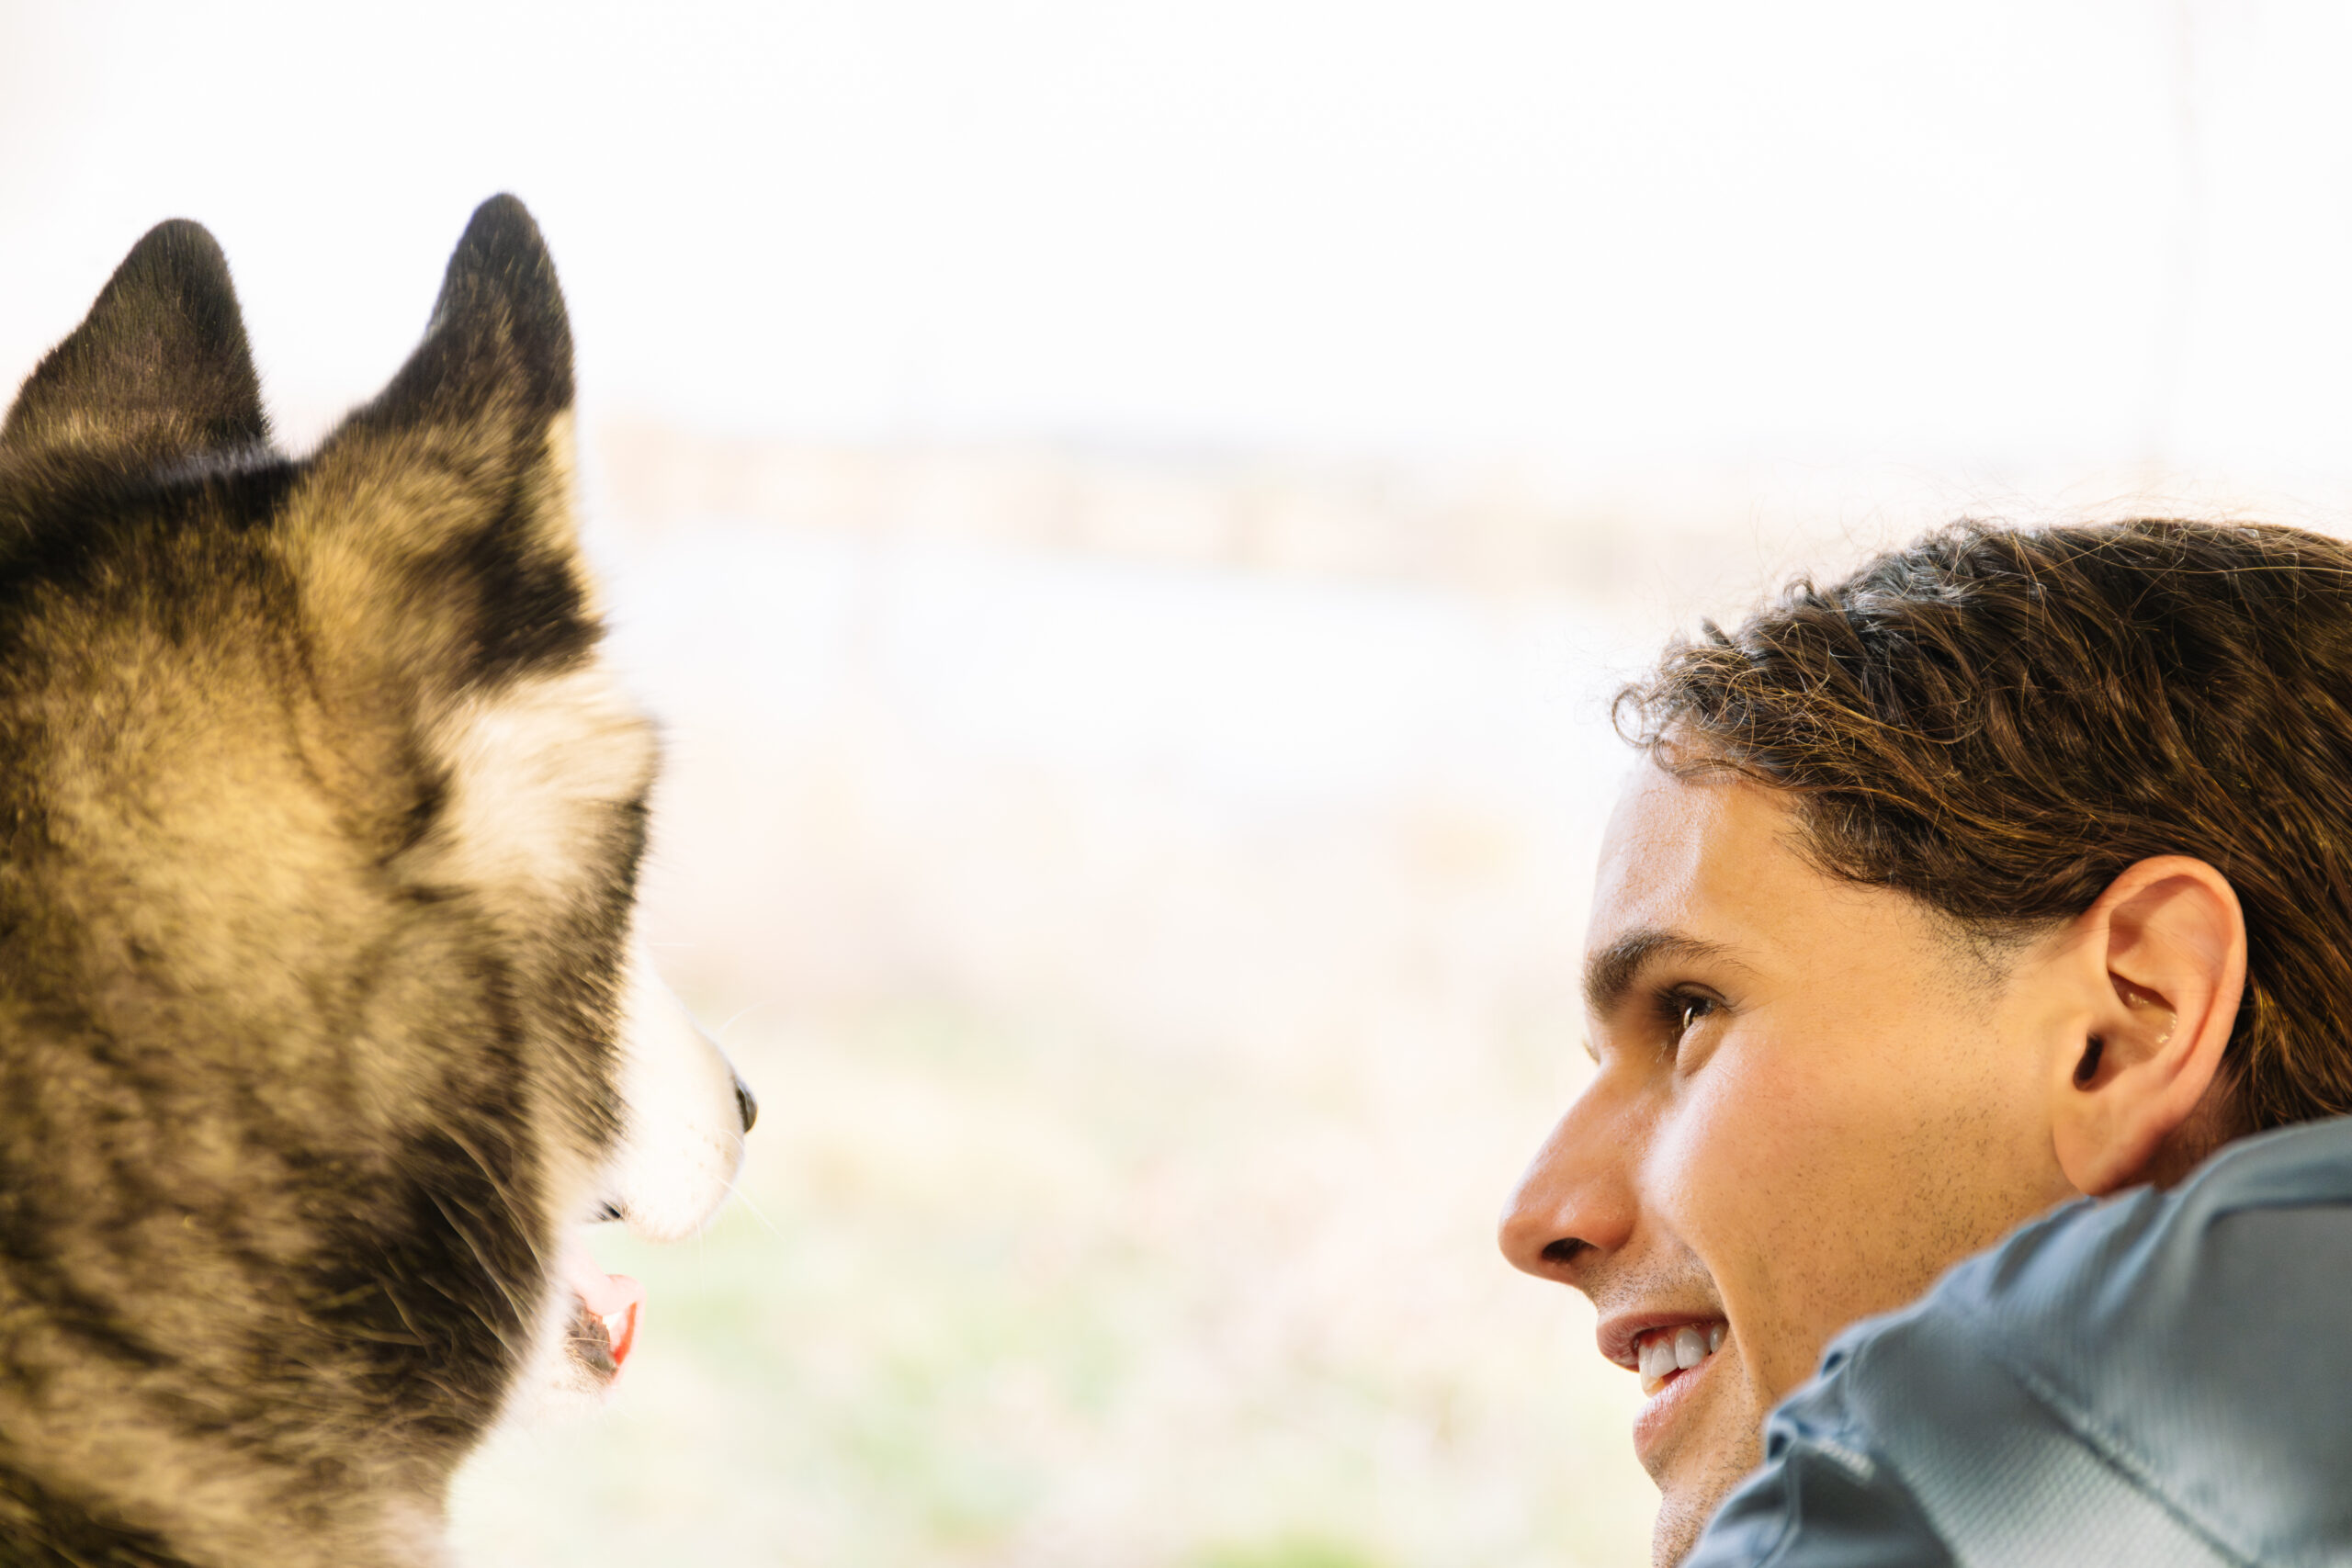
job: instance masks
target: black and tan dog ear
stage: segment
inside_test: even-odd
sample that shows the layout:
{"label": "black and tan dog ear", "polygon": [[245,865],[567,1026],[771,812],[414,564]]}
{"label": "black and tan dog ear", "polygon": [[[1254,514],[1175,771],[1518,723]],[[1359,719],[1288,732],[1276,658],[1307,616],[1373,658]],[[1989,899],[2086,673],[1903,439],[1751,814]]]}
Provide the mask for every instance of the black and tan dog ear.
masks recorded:
{"label": "black and tan dog ear", "polygon": [[536,223],[515,197],[499,195],[478,208],[453,254],[424,339],[379,396],[352,413],[324,442],[285,507],[277,533],[318,628],[320,658],[355,689],[399,686],[450,693],[565,661],[594,643],[601,629],[579,547],[574,501],[571,336],[554,266]]}
{"label": "black and tan dog ear", "polygon": [[453,254],[423,340],[382,392],[346,419],[322,446],[312,466],[313,523],[369,536],[386,558],[462,552],[486,558],[568,554],[576,544],[571,502],[572,346],[568,317],[551,257],[530,214],[515,197],[501,194],[477,208]]}
{"label": "black and tan dog ear", "polygon": [[453,254],[424,340],[382,394],[353,416],[352,426],[385,432],[447,424],[482,429],[486,422],[508,430],[538,426],[571,408],[573,399],[571,336],[551,256],[527,209],[512,195],[499,195],[479,206]]}
{"label": "black and tan dog ear", "polygon": [[0,455],[21,457],[42,452],[85,453],[150,464],[267,445],[268,432],[249,346],[225,257],[211,235],[197,222],[175,219],[152,229],[127,255],[79,327],[39,363],[0,425]]}

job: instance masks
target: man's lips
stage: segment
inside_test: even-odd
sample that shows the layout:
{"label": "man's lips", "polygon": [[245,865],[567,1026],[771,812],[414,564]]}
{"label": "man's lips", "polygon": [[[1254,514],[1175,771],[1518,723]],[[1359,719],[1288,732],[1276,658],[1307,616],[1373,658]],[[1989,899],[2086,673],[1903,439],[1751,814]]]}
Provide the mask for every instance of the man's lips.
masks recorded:
{"label": "man's lips", "polygon": [[1637,1369],[1645,1393],[1656,1393],[1667,1380],[1680,1372],[1688,1373],[1712,1359],[1727,1337],[1727,1325],[1719,1321],[1710,1325],[1685,1325],[1672,1328],[1660,1328],[1639,1337],[1636,1342]]}
{"label": "man's lips", "polygon": [[1729,1337],[1728,1324],[1719,1315],[1688,1311],[1616,1314],[1600,1326],[1599,1338],[1603,1356],[1640,1376],[1646,1402],[1634,1419],[1632,1434],[1637,1458],[1649,1469],[1685,1404],[1696,1393]]}
{"label": "man's lips", "polygon": [[1645,1379],[1647,1399],[1632,1424],[1632,1436],[1636,1458],[1663,1485],[1665,1479],[1657,1467],[1668,1457],[1668,1438],[1686,1408],[1702,1390],[1721,1356],[1711,1354],[1690,1369],[1676,1368],[1666,1371],[1655,1384]]}
{"label": "man's lips", "polygon": [[1690,1325],[1703,1332],[1725,1321],[1719,1311],[1659,1311],[1615,1314],[1599,1323],[1595,1338],[1603,1358],[1628,1371],[1639,1371],[1639,1343],[1663,1331],[1669,1333]]}

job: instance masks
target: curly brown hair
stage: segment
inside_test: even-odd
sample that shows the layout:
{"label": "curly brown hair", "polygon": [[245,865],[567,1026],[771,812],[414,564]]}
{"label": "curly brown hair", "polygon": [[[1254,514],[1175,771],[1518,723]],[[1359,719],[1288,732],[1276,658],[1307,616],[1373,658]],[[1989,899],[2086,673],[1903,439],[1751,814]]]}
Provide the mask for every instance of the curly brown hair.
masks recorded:
{"label": "curly brown hair", "polygon": [[1998,945],[2086,910],[2117,874],[2139,859],[2177,852],[2204,860],[2227,876],[2243,904],[2249,943],[2245,990],[2225,1059],[2238,1119],[2249,1130],[2352,1111],[2352,547],[2291,527],[2155,521],[2019,529],[1962,522],[1874,559],[1826,589],[1801,579],[1728,634],[1710,621],[1616,697],[1620,733],[1677,770],[1725,768],[1792,795],[1814,857],[1831,874],[1904,891]]}

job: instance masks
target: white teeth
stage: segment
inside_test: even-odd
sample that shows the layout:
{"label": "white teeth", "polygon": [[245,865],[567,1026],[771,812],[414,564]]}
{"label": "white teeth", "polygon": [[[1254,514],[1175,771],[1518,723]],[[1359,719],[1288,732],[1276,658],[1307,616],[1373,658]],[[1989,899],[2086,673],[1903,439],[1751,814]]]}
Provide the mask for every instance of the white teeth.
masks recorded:
{"label": "white teeth", "polygon": [[1694,1325],[1651,1332],[1638,1340],[1635,1347],[1636,1367],[1644,1393],[1656,1393],[1671,1373],[1694,1369],[1723,1346],[1727,1325],[1719,1322],[1702,1328]]}

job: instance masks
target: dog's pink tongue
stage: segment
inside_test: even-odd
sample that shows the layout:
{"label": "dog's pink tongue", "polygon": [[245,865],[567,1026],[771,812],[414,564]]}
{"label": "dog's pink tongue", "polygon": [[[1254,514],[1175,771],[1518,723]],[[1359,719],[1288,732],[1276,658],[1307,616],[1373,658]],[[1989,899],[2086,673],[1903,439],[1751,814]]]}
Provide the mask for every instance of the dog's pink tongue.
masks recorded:
{"label": "dog's pink tongue", "polygon": [[603,1273],[584,1243],[575,1237],[567,1243],[563,1261],[563,1279],[605,1326],[616,1371],[625,1364],[632,1348],[646,1292],[635,1279]]}

